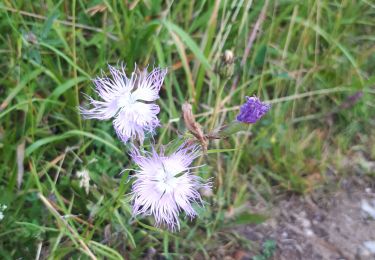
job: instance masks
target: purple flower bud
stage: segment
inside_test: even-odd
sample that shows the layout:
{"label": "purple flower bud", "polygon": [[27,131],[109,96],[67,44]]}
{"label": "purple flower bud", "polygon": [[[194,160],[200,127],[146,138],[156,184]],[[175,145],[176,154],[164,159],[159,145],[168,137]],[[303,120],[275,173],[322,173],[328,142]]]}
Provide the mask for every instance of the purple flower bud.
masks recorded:
{"label": "purple flower bud", "polygon": [[261,102],[258,98],[254,96],[255,97],[246,97],[247,99],[246,103],[242,105],[240,109],[240,113],[237,116],[237,120],[241,122],[246,123],[252,124],[255,123],[268,112],[271,106],[271,105]]}

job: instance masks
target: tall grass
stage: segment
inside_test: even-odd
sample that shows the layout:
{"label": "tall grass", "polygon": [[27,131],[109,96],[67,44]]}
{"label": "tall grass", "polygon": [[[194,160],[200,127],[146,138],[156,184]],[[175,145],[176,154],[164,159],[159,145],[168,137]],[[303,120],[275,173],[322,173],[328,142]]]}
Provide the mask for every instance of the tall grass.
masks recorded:
{"label": "tall grass", "polygon": [[[372,72],[375,67],[374,23],[375,6],[369,1],[328,1],[324,0],[292,1],[211,0],[199,1],[27,1],[5,1],[0,4],[0,76],[0,203],[8,206],[0,223],[0,255],[2,259],[31,258],[71,258],[113,259],[163,256],[167,257],[206,258],[220,253],[216,249],[224,244],[228,255],[237,247],[250,249],[254,246],[230,229],[235,225],[260,222],[262,217],[249,210],[249,205],[256,202],[272,203],[274,191],[306,193],[323,181],[327,167],[339,167],[338,155],[353,152],[352,146],[359,143],[369,159],[374,158],[375,151],[365,147],[371,147],[375,112],[373,100],[375,78]],[[124,62],[130,72],[135,64],[168,67],[169,71],[162,91],[160,119],[163,125],[158,132],[159,142],[165,144],[185,130],[181,118],[181,106],[186,100],[192,104],[198,121],[207,132],[233,120],[245,96],[256,94],[273,105],[270,113],[259,123],[234,137],[211,143],[208,156],[199,159],[207,165],[199,173],[205,178],[214,177],[214,195],[205,198],[207,204],[196,221],[182,220],[181,232],[173,233],[153,227],[151,218],[133,219],[127,194],[130,190],[129,171],[121,172],[131,166],[125,147],[117,140],[109,122],[82,121],[76,107],[85,100],[81,93],[93,93],[91,79],[109,64]],[[219,76],[216,69],[225,50],[232,50],[236,58],[234,76],[227,78]],[[89,195],[81,188],[75,172],[84,168],[90,171],[91,186]],[[347,98],[359,91],[364,92],[363,97],[354,104],[347,105]],[[253,31],[258,21],[259,30]],[[266,17],[261,18],[262,9]]]}

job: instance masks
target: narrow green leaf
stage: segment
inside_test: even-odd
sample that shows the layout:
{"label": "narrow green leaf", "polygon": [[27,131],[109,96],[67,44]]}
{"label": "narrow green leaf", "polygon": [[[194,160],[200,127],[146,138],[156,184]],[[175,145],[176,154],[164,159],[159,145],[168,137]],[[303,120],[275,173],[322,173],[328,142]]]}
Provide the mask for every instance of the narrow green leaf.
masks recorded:
{"label": "narrow green leaf", "polygon": [[170,31],[172,31],[178,35],[184,43],[192,52],[207,70],[211,71],[211,66],[209,62],[205,56],[204,55],[202,51],[193,39],[182,29],[178,26],[171,22],[167,20],[165,20],[161,23]]}
{"label": "narrow green leaf", "polygon": [[69,89],[82,82],[88,79],[87,77],[79,77],[71,79],[70,79],[60,85],[51,93],[50,98],[55,99],[56,99],[65,92]]}
{"label": "narrow green leaf", "polygon": [[14,88],[0,106],[0,111],[4,109],[13,99],[30,81],[34,79],[40,74],[43,72],[41,69],[37,69],[26,75],[22,78],[24,79]]}
{"label": "narrow green leaf", "polygon": [[123,152],[113,144],[93,134],[79,130],[72,130],[60,135],[47,137],[42,139],[38,140],[29,146],[26,150],[26,156],[29,156],[35,151],[41,147],[48,144],[62,140],[70,138],[76,136],[87,137],[100,142],[106,145],[110,148],[116,152],[120,154],[123,154]]}
{"label": "narrow green leaf", "polygon": [[237,224],[241,225],[250,224],[260,224],[267,220],[267,217],[263,215],[257,214],[247,213],[243,213],[235,218],[234,223]]}

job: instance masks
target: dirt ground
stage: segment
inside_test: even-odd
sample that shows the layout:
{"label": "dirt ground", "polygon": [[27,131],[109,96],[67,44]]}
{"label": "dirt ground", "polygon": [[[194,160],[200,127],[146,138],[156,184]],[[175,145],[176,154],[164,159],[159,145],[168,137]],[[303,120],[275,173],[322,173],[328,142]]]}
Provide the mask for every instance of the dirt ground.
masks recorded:
{"label": "dirt ground", "polygon": [[[269,220],[259,225],[242,227],[235,230],[240,234],[255,244],[261,244],[268,240],[276,241],[276,248],[272,259],[288,260],[301,259],[305,260],[328,259],[375,259],[375,185],[363,181],[360,183],[353,181],[342,181],[340,189],[332,192],[321,190],[307,196],[289,196],[277,202],[277,206],[273,207]],[[259,255],[260,252],[242,252],[237,259],[252,259],[255,255]]]}

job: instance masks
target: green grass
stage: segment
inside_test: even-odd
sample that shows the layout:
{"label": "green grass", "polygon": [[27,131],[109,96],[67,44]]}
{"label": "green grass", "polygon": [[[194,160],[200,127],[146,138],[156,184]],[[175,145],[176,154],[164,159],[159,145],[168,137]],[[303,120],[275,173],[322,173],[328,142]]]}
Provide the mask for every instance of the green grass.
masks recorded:
{"label": "green grass", "polygon": [[[252,245],[230,228],[239,224],[256,223],[263,218],[249,211],[248,203],[272,203],[275,192],[289,192],[304,193],[323,183],[326,170],[333,167],[344,175],[341,163],[346,157],[360,151],[367,160],[375,160],[374,132],[375,36],[375,6],[369,1],[290,0],[270,1],[265,10],[266,15],[247,59],[241,64],[253,28],[266,1],[235,0],[231,1],[82,1],[5,1],[0,4],[0,203],[8,206],[0,223],[0,255],[1,259],[60,258],[137,259],[152,254],[170,259],[180,256],[186,258],[206,258],[219,254],[217,249],[224,245],[229,256],[236,248],[255,249],[262,245]],[[199,160],[205,164],[200,173],[205,178],[214,177],[214,190],[199,218],[191,222],[182,218],[181,232],[173,233],[154,228],[152,218],[133,219],[127,195],[130,191],[129,171],[120,174],[123,169],[133,167],[127,154],[127,148],[117,140],[110,122],[83,121],[77,111],[77,106],[85,101],[82,93],[93,94],[91,79],[107,68],[107,64],[125,62],[130,72],[135,64],[168,67],[169,71],[159,101],[161,108],[160,118],[163,125],[158,131],[158,143],[166,144],[184,131],[180,107],[186,100],[193,104],[198,121],[207,132],[234,119],[246,95],[257,95],[273,104],[271,112],[260,122],[241,133],[227,139],[210,143],[211,153]],[[231,78],[219,77],[216,69],[226,49],[232,50],[236,56],[234,74]],[[84,168],[90,170],[91,186],[88,196],[80,186],[75,172]],[[343,108],[346,99],[360,90],[364,96],[350,108]],[[99,4],[104,9],[92,15],[86,10]],[[237,77],[239,83],[231,88]]]}

